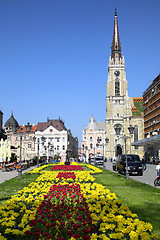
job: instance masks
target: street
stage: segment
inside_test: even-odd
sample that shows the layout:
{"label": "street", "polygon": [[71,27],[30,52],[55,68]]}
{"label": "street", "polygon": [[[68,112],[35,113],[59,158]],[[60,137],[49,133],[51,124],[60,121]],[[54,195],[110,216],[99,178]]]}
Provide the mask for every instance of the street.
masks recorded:
{"label": "street", "polygon": [[[136,176],[136,175],[134,176],[130,175],[129,177],[140,182],[148,184],[152,186],[154,186],[154,181],[156,177],[156,169],[155,171],[156,165],[150,164],[148,164],[147,167],[148,168],[144,171],[143,176]],[[112,168],[112,162],[107,161],[105,164],[106,168],[107,169],[114,172]],[[155,188],[160,188],[160,186],[159,186]]]}

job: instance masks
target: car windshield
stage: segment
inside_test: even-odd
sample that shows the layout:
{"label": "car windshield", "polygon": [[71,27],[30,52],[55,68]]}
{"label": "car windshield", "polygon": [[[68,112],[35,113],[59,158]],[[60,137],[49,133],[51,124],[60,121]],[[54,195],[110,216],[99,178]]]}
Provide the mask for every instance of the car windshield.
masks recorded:
{"label": "car windshield", "polygon": [[[127,161],[130,162],[140,162],[140,159],[138,155],[127,155]],[[122,155],[122,160],[125,161],[126,161],[126,155]]]}
{"label": "car windshield", "polygon": [[97,157],[96,160],[103,160],[103,157]]}

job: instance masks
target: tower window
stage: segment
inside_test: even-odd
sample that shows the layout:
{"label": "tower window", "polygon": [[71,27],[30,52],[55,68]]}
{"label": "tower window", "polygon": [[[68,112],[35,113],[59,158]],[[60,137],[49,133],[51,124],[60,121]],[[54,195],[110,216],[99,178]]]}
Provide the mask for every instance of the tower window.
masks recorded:
{"label": "tower window", "polygon": [[115,82],[115,96],[120,96],[120,84],[119,79],[116,79]]}
{"label": "tower window", "polygon": [[[138,141],[138,126],[135,126],[134,131],[134,142]],[[138,146],[133,147],[136,149],[138,149]]]}

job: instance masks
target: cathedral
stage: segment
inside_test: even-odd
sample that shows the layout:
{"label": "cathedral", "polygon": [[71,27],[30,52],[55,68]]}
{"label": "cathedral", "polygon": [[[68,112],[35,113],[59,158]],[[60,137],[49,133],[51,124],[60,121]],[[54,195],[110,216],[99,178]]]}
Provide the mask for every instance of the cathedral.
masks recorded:
{"label": "cathedral", "polygon": [[[109,59],[108,72],[107,88],[106,105],[106,118],[105,122],[106,126],[106,138],[109,140],[105,147],[105,156],[108,158],[114,158],[121,154],[138,154],[142,159],[143,153],[143,147],[137,146],[131,146],[131,143],[140,140],[144,138],[144,128],[143,105],[143,97],[133,98],[128,97],[128,83],[126,77],[126,70],[124,54],[122,57],[121,51],[121,47],[119,33],[117,15],[117,11],[115,10],[114,24],[113,39],[111,49],[111,54]],[[132,129],[132,132],[128,131]]]}

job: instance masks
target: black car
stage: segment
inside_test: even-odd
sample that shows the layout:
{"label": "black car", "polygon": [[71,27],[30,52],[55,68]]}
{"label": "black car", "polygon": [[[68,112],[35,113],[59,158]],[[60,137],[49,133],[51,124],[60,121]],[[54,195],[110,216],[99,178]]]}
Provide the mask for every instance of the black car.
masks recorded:
{"label": "black car", "polygon": [[128,170],[129,174],[136,174],[141,176],[143,175],[143,171],[142,164],[138,155],[130,154],[125,155],[121,154],[123,155],[119,155],[117,161],[117,171],[120,173],[125,174],[126,172],[126,158],[127,156]]}

